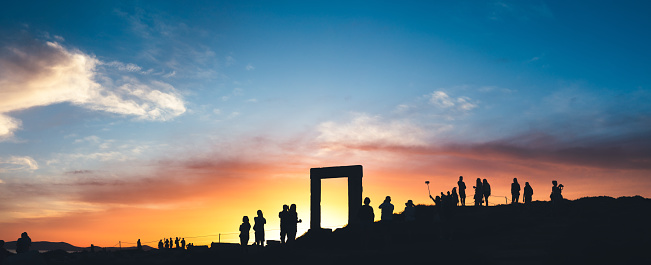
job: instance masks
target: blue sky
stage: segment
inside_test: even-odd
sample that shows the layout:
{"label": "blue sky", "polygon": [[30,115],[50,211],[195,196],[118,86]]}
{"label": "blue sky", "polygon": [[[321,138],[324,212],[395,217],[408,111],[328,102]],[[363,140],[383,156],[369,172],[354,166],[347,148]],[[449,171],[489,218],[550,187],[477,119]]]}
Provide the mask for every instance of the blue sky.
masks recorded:
{"label": "blue sky", "polygon": [[[12,213],[0,222],[11,222],[25,217],[62,216],[70,212],[99,211],[122,205],[122,201],[89,199],[88,194],[98,191],[90,183],[136,182],[162,172],[162,164],[178,166],[187,175],[200,179],[204,165],[288,164],[284,167],[272,167],[278,176],[292,175],[299,168],[359,163],[383,172],[401,171],[400,166],[388,166],[386,161],[415,168],[411,173],[421,176],[459,175],[457,166],[466,165],[483,174],[495,176],[528,175],[547,187],[549,175],[602,184],[573,191],[570,197],[604,194],[614,196],[642,194],[651,197],[648,175],[651,163],[651,92],[650,88],[651,4],[643,1],[446,1],[387,2],[383,1],[259,1],[124,1],[31,1],[7,4],[0,12],[0,197],[0,208]],[[18,210],[12,198],[25,190],[39,194]],[[121,189],[101,191],[119,195]],[[178,176],[165,177],[178,184]],[[252,179],[267,177],[250,173]]]}

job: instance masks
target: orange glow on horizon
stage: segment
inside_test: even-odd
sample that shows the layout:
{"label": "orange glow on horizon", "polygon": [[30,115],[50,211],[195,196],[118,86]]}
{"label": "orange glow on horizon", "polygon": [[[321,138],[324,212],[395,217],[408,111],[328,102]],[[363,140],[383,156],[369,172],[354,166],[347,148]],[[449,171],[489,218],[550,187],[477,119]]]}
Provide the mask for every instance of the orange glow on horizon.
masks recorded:
{"label": "orange glow on horizon", "polygon": [[[145,244],[156,248],[158,240],[165,238],[184,237],[189,244],[206,245],[220,240],[218,235],[222,233],[221,242],[237,243],[239,226],[243,215],[249,216],[252,223],[257,210],[262,210],[266,219],[266,240],[279,240],[279,221],[278,216],[283,204],[297,204],[299,218],[304,222],[298,225],[298,235],[303,234],[309,227],[310,212],[309,167],[302,173],[288,171],[281,177],[264,177],[280,173],[276,172],[256,171],[253,177],[235,178],[217,185],[198,187],[195,195],[188,198],[176,198],[177,203],[168,207],[148,208],[136,206],[114,206],[103,211],[74,213],[58,217],[24,219],[2,224],[3,228],[0,232],[0,238],[6,241],[15,241],[24,230],[30,235],[33,241],[67,242],[80,247],[87,247],[91,244],[104,247],[114,246],[121,240],[123,248],[140,239]],[[410,199],[416,204],[432,205],[427,192],[426,180],[431,181],[430,187],[433,197],[456,186],[458,175],[437,174],[450,169],[440,168],[436,171],[422,171],[417,168],[408,171],[387,169],[380,171],[371,166],[364,166],[364,197],[369,197],[377,220],[380,216],[379,205],[387,195],[391,196],[395,208],[394,213],[402,212],[406,201]],[[477,170],[470,168],[463,173],[467,188],[467,205],[472,205],[472,188],[476,176],[486,176],[491,184],[493,196],[490,202],[500,204],[510,201],[510,184],[513,177],[518,177],[522,187],[527,180],[534,189],[534,200],[548,201],[551,188],[551,177],[513,175],[509,174],[477,174]],[[338,226],[347,224],[347,188],[346,179],[323,180],[322,209],[322,227]],[[564,191],[565,198],[572,199],[588,196],[608,195],[613,197],[638,195],[626,194],[626,190],[613,190],[612,183],[588,182],[580,179],[557,175],[556,179],[567,187]],[[639,194],[647,198],[651,194]]]}

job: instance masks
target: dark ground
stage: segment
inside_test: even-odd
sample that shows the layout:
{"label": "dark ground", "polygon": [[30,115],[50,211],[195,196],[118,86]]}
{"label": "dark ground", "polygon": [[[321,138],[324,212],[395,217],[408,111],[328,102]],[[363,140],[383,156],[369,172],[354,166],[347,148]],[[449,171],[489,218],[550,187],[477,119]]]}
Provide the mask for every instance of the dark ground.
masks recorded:
{"label": "dark ground", "polygon": [[[100,253],[53,251],[36,255],[32,261],[40,260],[39,264],[332,264],[336,265],[345,264],[651,264],[651,200],[640,197],[624,197],[616,199],[608,197],[591,197],[567,202],[556,208],[548,202],[534,202],[530,205],[506,205],[486,207],[454,207],[448,218],[435,218],[435,206],[416,206],[417,222],[403,223],[401,215],[394,215],[395,221],[388,226],[378,222],[365,231],[353,228],[339,229],[332,233],[311,233],[300,237],[293,246],[269,246],[261,250],[249,245],[249,254],[244,254],[238,245],[222,244],[212,249],[180,250],[176,249],[143,251],[130,250]],[[5,264],[23,264],[11,262]]]}

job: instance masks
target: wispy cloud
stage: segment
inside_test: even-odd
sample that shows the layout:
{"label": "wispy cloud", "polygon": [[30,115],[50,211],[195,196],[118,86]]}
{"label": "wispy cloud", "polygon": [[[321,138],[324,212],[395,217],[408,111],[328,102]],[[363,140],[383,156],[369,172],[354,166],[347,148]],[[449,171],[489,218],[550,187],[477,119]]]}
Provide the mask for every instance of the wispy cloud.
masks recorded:
{"label": "wispy cloud", "polygon": [[554,15],[544,2],[537,3],[516,1],[511,1],[497,0],[499,1],[494,1],[489,4],[489,9],[488,19],[493,20],[503,20],[515,18],[521,21],[526,21],[536,19],[553,19]]}
{"label": "wispy cloud", "polygon": [[167,74],[163,75],[163,77],[168,78],[172,77],[176,75],[176,71],[173,71]]}
{"label": "wispy cloud", "polygon": [[113,67],[121,71],[134,72],[140,72],[142,69],[142,67],[132,63],[128,63],[126,64],[121,62],[115,61],[111,61],[113,62],[104,63],[104,65],[106,65],[110,67]]}
{"label": "wispy cloud", "polygon": [[355,114],[351,121],[345,123],[341,123],[332,121],[324,122],[317,126],[318,135],[317,140],[323,144],[326,148],[349,146],[365,146],[369,145],[386,146],[421,146],[426,144],[426,132],[418,126],[406,120],[391,120],[387,121],[379,116],[371,116],[367,114]]}
{"label": "wispy cloud", "polygon": [[253,65],[249,64],[244,68],[248,71],[250,71],[255,69],[255,67]]}
{"label": "wispy cloud", "polygon": [[474,109],[478,107],[478,102],[468,97],[464,96],[459,97],[455,98],[450,97],[448,94],[442,91],[436,91],[429,95],[429,103],[444,109],[456,108],[456,109],[464,111],[468,111]]}
{"label": "wispy cloud", "polygon": [[0,172],[19,171],[33,171],[39,169],[38,163],[32,158],[28,156],[12,156],[7,158],[0,158]]}
{"label": "wispy cloud", "polygon": [[230,66],[236,63],[236,62],[235,58],[229,55],[225,57],[225,64],[226,66]]}
{"label": "wispy cloud", "polygon": [[[36,40],[30,40],[19,45],[3,47],[0,53],[0,85],[3,89],[0,93],[0,139],[8,139],[20,126],[20,121],[6,115],[10,112],[34,107],[66,102],[85,108],[133,116],[147,120],[168,120],[184,113],[186,109],[182,98],[171,85],[158,81],[144,83],[134,78],[124,78],[116,82],[101,74],[96,66],[104,64],[93,56],[74,49],[68,49],[55,42],[43,42]],[[138,66],[114,62],[110,64],[128,71],[140,71]]]}

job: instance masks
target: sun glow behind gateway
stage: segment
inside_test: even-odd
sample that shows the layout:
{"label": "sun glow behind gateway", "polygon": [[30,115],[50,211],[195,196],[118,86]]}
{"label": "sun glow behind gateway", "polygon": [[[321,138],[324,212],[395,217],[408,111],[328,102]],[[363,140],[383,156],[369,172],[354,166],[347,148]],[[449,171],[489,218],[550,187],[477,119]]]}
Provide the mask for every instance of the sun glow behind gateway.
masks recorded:
{"label": "sun glow behind gateway", "polygon": [[356,216],[362,204],[362,185],[363,169],[361,165],[355,165],[353,166],[327,167],[321,168],[310,168],[310,190],[311,194],[310,221],[310,231],[318,231],[322,230],[321,225],[321,183],[322,179],[347,177],[348,181],[348,224],[354,224],[357,220]]}
{"label": "sun glow behind gateway", "polygon": [[324,228],[334,229],[344,227],[348,222],[348,216],[347,179],[339,178],[323,180],[321,189],[322,193],[321,208],[321,226]]}

